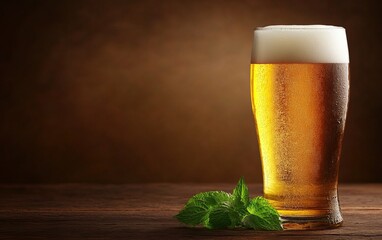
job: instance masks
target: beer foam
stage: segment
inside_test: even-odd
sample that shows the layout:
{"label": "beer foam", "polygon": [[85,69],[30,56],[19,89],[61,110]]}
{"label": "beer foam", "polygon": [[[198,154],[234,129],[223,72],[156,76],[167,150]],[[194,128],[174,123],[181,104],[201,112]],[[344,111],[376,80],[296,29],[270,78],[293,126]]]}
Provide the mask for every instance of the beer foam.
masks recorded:
{"label": "beer foam", "polygon": [[341,27],[325,25],[274,25],[258,28],[254,32],[254,39],[251,62],[254,63],[349,63],[349,57],[347,41],[345,29]]}

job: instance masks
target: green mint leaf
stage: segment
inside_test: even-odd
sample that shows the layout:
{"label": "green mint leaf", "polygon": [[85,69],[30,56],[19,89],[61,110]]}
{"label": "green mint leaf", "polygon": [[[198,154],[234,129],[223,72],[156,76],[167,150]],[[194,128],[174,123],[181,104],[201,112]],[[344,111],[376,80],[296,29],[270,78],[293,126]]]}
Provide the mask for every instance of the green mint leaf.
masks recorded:
{"label": "green mint leaf", "polygon": [[209,212],[209,208],[205,205],[188,205],[178,213],[175,217],[181,222],[191,225],[197,225],[202,223],[206,221],[208,217]]}
{"label": "green mint leaf", "polygon": [[221,203],[229,201],[232,197],[231,194],[221,191],[211,191],[209,192],[205,192],[197,194],[190,198],[183,209],[175,216],[179,221],[189,225],[195,225],[202,224],[206,225],[211,209]]}
{"label": "green mint leaf", "polygon": [[236,211],[239,215],[240,219],[240,223],[245,216],[249,214],[248,213],[247,209],[246,209],[250,199],[249,198],[248,188],[246,184],[245,183],[243,176],[238,182],[237,185],[233,191],[233,193],[232,195],[234,199],[233,203]]}
{"label": "green mint leaf", "polygon": [[195,195],[191,198],[190,198],[186,204],[186,206],[191,204],[192,205],[206,205],[210,207],[214,206],[224,201],[228,201],[232,198],[231,194],[227,193],[223,191],[211,191],[207,192],[203,192]]}
{"label": "green mint leaf", "polygon": [[239,181],[232,194],[221,191],[216,191],[204,192],[197,194],[190,198],[183,208],[175,217],[180,221],[189,225],[202,225],[208,228],[214,229],[217,228],[231,228],[239,226],[240,227],[252,228],[258,230],[283,230],[278,212],[277,212],[265,198],[261,197],[256,197],[250,201],[248,189],[242,177]]}
{"label": "green mint leaf", "polygon": [[247,211],[247,207],[240,199],[234,198],[233,198],[230,203],[235,211],[238,215],[239,219],[237,223],[237,226],[240,226],[241,224],[242,219],[247,215],[250,213]]}
{"label": "green mint leaf", "polygon": [[271,213],[276,216],[279,217],[279,215],[276,209],[263,197],[260,197],[260,196],[251,200],[248,206],[247,207],[248,212],[252,214],[260,215],[262,214]]}
{"label": "green mint leaf", "polygon": [[249,228],[257,229],[258,224],[256,222],[256,215],[250,214],[247,215],[243,218],[242,223],[244,227]]}
{"label": "green mint leaf", "polygon": [[243,224],[244,226],[260,230],[282,230],[282,227],[279,214],[278,213],[265,198],[261,197],[257,197],[252,199],[248,205],[247,210],[250,214],[243,218]]}
{"label": "green mint leaf", "polygon": [[206,227],[214,229],[219,228],[232,228],[240,224],[241,220],[238,213],[237,213],[232,205],[228,202],[223,202],[218,205],[212,208],[209,214],[209,218],[207,222],[206,223]]}
{"label": "green mint leaf", "polygon": [[237,185],[233,191],[233,195],[236,201],[240,201],[245,205],[243,206],[247,206],[249,202],[249,196],[248,189],[247,185],[246,185],[243,177],[241,177],[237,184]]}
{"label": "green mint leaf", "polygon": [[271,230],[275,231],[279,230],[283,230],[283,229],[280,224],[274,223],[269,222],[267,219],[256,215],[250,214],[244,217],[242,222],[244,227],[256,229],[254,230]]}

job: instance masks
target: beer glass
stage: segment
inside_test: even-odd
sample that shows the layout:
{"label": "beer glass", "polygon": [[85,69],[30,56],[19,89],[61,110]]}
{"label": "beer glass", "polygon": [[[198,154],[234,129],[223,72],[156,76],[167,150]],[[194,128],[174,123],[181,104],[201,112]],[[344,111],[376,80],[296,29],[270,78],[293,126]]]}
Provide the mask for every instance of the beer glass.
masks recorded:
{"label": "beer glass", "polygon": [[341,27],[318,25],[280,25],[257,28],[254,32],[254,38],[250,72],[252,109],[254,114],[262,163],[264,187],[264,197],[279,211],[284,229],[313,229],[330,228],[340,226],[343,220],[341,214],[337,190],[339,163],[340,153],[346,118],[349,94],[349,56],[345,29]]}

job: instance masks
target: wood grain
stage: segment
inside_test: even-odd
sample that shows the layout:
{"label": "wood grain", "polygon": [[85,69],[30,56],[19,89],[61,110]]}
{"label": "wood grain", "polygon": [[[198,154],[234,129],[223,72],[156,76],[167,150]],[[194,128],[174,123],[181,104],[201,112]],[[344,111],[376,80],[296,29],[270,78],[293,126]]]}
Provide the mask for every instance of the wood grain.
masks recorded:
{"label": "wood grain", "polygon": [[[107,185],[66,184],[64,185],[0,185],[0,239],[147,239],[270,239],[382,239],[382,184],[340,185],[340,197],[344,221],[344,225],[340,228],[328,230],[304,231],[263,232],[242,229],[228,230],[210,230],[199,228],[190,228],[183,225],[173,218],[190,196],[201,191],[216,190],[230,191],[234,186],[226,184],[153,184]],[[261,185],[248,185],[252,196],[261,194]]]}

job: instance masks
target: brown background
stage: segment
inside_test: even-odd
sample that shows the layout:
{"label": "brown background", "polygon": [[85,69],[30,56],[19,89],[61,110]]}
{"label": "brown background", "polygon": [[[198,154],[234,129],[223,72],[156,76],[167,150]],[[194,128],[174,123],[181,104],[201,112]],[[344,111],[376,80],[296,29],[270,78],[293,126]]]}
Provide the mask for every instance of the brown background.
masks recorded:
{"label": "brown background", "polygon": [[94,182],[111,183],[136,182],[233,182],[243,175],[250,182],[261,182],[261,167],[249,96],[249,68],[253,28],[273,24],[328,24],[344,26],[347,30],[351,61],[351,98],[341,163],[340,180],[344,182],[381,182],[382,105],[381,98],[381,27],[378,22],[381,15],[378,1],[190,1],[164,1],[2,1],[0,5],[0,160],[0,183],[14,182]]}

